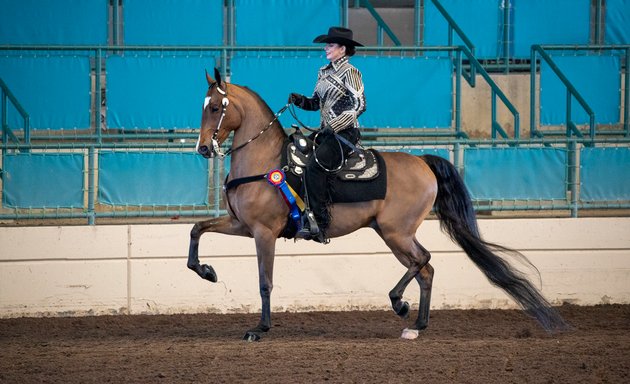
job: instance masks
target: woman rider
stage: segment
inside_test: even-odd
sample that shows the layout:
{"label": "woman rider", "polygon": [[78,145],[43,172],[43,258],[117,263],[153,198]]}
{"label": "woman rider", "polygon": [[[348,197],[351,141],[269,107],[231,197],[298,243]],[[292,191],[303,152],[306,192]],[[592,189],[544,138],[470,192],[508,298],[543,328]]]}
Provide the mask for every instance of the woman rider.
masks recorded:
{"label": "woman rider", "polygon": [[307,188],[308,202],[307,217],[311,215],[311,220],[306,221],[296,236],[316,240],[323,243],[327,242],[326,233],[330,220],[327,204],[329,199],[327,189],[329,170],[337,168],[343,157],[341,151],[347,154],[351,149],[343,140],[339,140],[336,135],[340,136],[354,145],[360,140],[357,118],[365,111],[366,105],[361,72],[349,63],[349,57],[355,54],[355,47],[363,45],[353,40],[353,32],[349,29],[341,27],[330,27],[327,34],[314,38],[314,43],[325,43],[326,58],[331,62],[319,69],[317,84],[312,97],[291,93],[288,101],[302,109],[312,111],[320,110],[320,131],[316,138],[317,145],[306,166],[304,178]]}

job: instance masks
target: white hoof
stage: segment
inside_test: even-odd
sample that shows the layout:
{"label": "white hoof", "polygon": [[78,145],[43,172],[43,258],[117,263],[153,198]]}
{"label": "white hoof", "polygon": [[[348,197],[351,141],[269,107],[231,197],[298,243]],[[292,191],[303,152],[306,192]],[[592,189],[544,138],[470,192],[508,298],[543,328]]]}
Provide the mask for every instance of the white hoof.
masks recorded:
{"label": "white hoof", "polygon": [[406,328],[405,328],[402,333],[401,337],[402,339],[413,340],[417,338],[419,334],[419,331],[417,330]]}

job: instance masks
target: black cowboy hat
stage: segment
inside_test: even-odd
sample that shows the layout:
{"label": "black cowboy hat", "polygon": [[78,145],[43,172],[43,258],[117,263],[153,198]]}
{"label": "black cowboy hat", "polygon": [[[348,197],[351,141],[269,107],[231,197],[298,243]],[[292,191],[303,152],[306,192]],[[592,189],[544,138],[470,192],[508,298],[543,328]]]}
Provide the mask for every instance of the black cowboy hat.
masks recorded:
{"label": "black cowboy hat", "polygon": [[335,43],[347,46],[363,46],[362,44],[357,42],[353,40],[353,33],[350,29],[342,27],[330,27],[327,34],[318,36],[312,41],[315,43]]}

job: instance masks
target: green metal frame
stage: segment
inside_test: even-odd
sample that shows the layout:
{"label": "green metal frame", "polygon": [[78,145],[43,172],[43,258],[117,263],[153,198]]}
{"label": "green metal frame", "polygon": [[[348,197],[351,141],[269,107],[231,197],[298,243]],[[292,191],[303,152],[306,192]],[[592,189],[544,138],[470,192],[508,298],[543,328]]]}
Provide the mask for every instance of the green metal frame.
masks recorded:
{"label": "green metal frame", "polygon": [[[458,59],[453,61],[456,80],[454,117],[455,125],[454,129],[442,129],[436,130],[416,128],[409,128],[406,133],[399,130],[393,132],[383,131],[378,132],[379,137],[413,136],[418,137],[428,136],[433,137],[468,137],[461,129],[461,79],[462,75],[471,85],[475,83],[474,79],[466,76],[462,57],[466,57],[472,70],[479,73],[492,89],[493,98],[492,131],[495,138],[497,133],[506,138],[507,136],[496,120],[496,96],[500,98],[509,110],[515,114],[515,131],[518,138],[518,114],[504,94],[466,47],[360,47],[357,51],[366,53],[373,52],[382,53],[386,52],[391,55],[407,55],[422,56],[429,52],[435,52],[455,55]],[[98,46],[0,46],[0,53],[4,50],[22,50],[47,52],[62,51],[74,51],[89,52],[95,63],[95,74],[104,74],[103,59],[108,53],[132,51],[184,53],[189,52],[220,52],[221,71],[223,76],[229,75],[229,61],[235,52],[260,51],[303,51],[320,52],[320,48],[311,46],[276,47],[258,46],[179,46],[167,47],[145,46],[122,46],[118,47]],[[42,141],[54,141],[73,140],[83,142],[87,141],[99,144],[109,140],[153,140],[157,139],[170,140],[195,138],[196,134],[189,131],[154,131],[143,133],[103,133],[100,120],[101,89],[102,91],[101,76],[95,76],[95,107],[91,114],[94,122],[93,133],[62,132],[53,134],[41,132],[31,135],[30,127],[25,131],[29,140]],[[371,135],[367,132],[366,137]]]}
{"label": "green metal frame", "polygon": [[22,117],[24,122],[24,139],[25,143],[30,144],[30,119],[29,115],[25,109],[10,90],[4,81],[0,77],[0,88],[2,108],[1,116],[2,132],[2,139],[3,147],[9,143],[9,140],[19,144],[20,142],[16,135],[8,124],[8,107],[10,102]]}
{"label": "green metal frame", "polygon": [[[431,0],[439,12],[440,12],[447,22],[449,27],[448,30],[448,46],[453,46],[453,32],[455,31],[459,37],[464,43],[466,48],[471,52],[473,57],[475,54],[475,47],[471,40],[467,36],[461,28],[450,15],[442,5],[439,0]],[[475,86],[476,73],[477,67],[471,64],[469,75],[462,71],[462,73],[467,80],[471,87]]]}
{"label": "green metal frame", "polygon": [[538,123],[536,111],[536,77],[539,57],[546,62],[566,88],[567,107],[566,114],[566,128],[563,134],[568,138],[575,136],[582,139],[584,134],[571,119],[572,105],[572,98],[576,100],[589,116],[589,129],[588,134],[592,141],[599,134],[607,135],[614,134],[619,135],[620,131],[597,131],[595,120],[595,113],[582,96],[555,63],[547,51],[559,50],[564,51],[623,51],[625,60],[624,89],[624,111],[622,136],[630,137],[630,121],[628,108],[630,107],[630,45],[598,45],[576,46],[550,45],[533,45],[531,49],[530,68],[530,135],[536,137],[542,137],[546,134],[557,135],[561,132],[544,132],[538,129]]}
{"label": "green metal frame", "polygon": [[376,21],[377,23],[377,46],[383,46],[383,30],[385,32],[396,46],[402,46],[401,42],[386,22],[385,22],[372,5],[370,0],[361,0],[360,4],[364,6],[369,12]]}
{"label": "green metal frame", "polygon": [[[227,213],[220,209],[222,180],[220,176],[219,162],[215,158],[213,166],[214,172],[211,176],[210,189],[213,194],[213,203],[205,207],[151,206],[115,207],[108,211],[97,210],[96,198],[97,184],[96,175],[98,171],[96,158],[100,150],[145,150],[149,148],[164,150],[172,149],[177,151],[194,149],[194,143],[167,143],[142,144],[136,143],[109,143],[80,145],[71,143],[59,143],[52,146],[48,144],[38,144],[14,143],[8,144],[6,150],[26,150],[41,151],[53,149],[57,151],[83,149],[87,155],[87,203],[83,209],[61,209],[53,207],[38,209],[14,209],[12,213],[7,213],[8,209],[0,209],[0,220],[55,219],[86,219],[88,225],[94,225],[98,219],[113,218],[154,218],[178,216],[189,217],[217,216]],[[544,138],[492,140],[483,140],[463,139],[379,141],[371,142],[370,146],[384,150],[399,150],[403,148],[447,148],[454,153],[453,161],[460,171],[465,171],[460,160],[461,153],[468,148],[507,146],[538,147],[548,146],[563,147],[567,149],[567,189],[570,194],[569,199],[560,201],[514,200],[473,201],[477,211],[497,211],[568,210],[572,217],[577,217],[580,209],[630,209],[630,201],[614,201],[602,203],[591,203],[581,202],[579,198],[578,177],[580,167],[578,161],[579,146],[588,146],[593,142],[626,146],[630,145],[630,138],[606,139],[582,139],[573,137],[569,139],[565,138],[550,139]],[[128,208],[123,211],[119,208]]]}
{"label": "green metal frame", "polygon": [[[498,134],[505,139],[509,137],[497,120],[497,97],[501,100],[505,107],[509,110],[513,117],[514,125],[514,138],[516,139],[520,138],[520,114],[507,97],[489,75],[471,51],[467,47],[461,46],[458,52],[458,56],[457,61],[460,63],[457,67],[460,71],[462,67],[461,63],[462,59],[460,52],[466,56],[474,73],[478,72],[490,87],[491,89],[491,135],[492,139],[496,139]],[[460,88],[456,90],[456,97],[458,100],[461,96]],[[456,101],[459,108],[460,101]]]}

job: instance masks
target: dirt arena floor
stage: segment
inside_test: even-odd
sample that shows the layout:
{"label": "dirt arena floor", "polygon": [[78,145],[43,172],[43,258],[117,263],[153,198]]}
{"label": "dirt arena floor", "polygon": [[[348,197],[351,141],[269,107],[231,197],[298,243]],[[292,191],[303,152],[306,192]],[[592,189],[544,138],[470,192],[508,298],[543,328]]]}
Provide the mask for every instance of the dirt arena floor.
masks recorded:
{"label": "dirt arena floor", "polygon": [[390,312],[347,312],[279,313],[273,315],[274,327],[259,343],[248,343],[241,340],[245,330],[257,322],[258,315],[236,315],[106,316],[94,317],[0,319],[0,383],[325,383],[630,383],[630,305],[614,305],[583,307],[565,305],[559,308],[565,319],[574,327],[573,331],[549,336],[519,310],[436,310],[432,312],[430,326],[416,341],[400,340],[400,332],[408,324]]}

